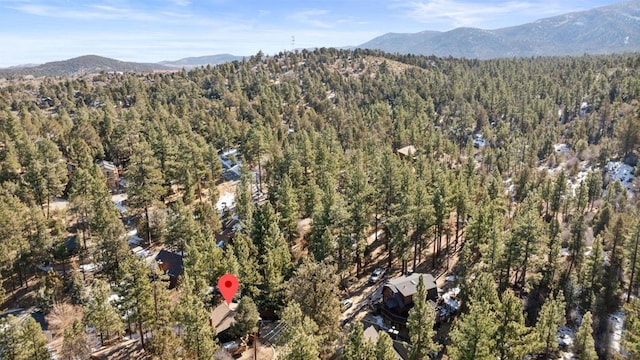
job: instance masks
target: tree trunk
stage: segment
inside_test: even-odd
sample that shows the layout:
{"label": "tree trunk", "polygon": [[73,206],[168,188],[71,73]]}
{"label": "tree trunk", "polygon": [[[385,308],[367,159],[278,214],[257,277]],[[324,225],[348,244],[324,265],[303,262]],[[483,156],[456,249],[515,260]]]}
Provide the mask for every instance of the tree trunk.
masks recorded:
{"label": "tree trunk", "polygon": [[458,212],[456,210],[456,224],[455,241],[453,250],[454,252],[456,251],[459,238],[460,222],[460,216]]}
{"label": "tree trunk", "polygon": [[414,240],[414,246],[413,263],[413,268],[415,272],[416,267],[416,263],[418,252],[418,241],[419,237],[417,235]]}
{"label": "tree trunk", "polygon": [[139,320],[137,324],[139,329],[139,333],[141,338],[141,344],[143,349],[146,349],[146,346],[144,338],[144,333],[142,325],[142,322]]}
{"label": "tree trunk", "polygon": [[629,302],[633,286],[636,267],[638,248],[639,239],[640,235],[640,232],[637,232],[635,239],[634,250],[632,258],[631,267],[631,271],[629,284],[626,301]]}
{"label": "tree trunk", "polygon": [[146,228],[146,233],[147,239],[146,239],[149,246],[150,248],[152,244],[151,241],[151,232],[150,228],[149,213],[148,208],[149,207],[145,206],[145,210]]}
{"label": "tree trunk", "polygon": [[450,231],[449,228],[446,232],[446,267],[447,271],[449,269],[450,251],[449,247],[450,241]]}
{"label": "tree trunk", "polygon": [[435,270],[436,264],[436,252],[437,232],[436,230],[436,235],[434,236],[433,243],[433,247],[432,262],[432,266]]}

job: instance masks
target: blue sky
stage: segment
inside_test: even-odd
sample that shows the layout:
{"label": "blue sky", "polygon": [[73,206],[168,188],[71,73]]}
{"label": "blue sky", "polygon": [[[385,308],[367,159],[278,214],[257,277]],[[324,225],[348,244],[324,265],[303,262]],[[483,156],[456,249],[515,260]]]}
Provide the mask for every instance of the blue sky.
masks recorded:
{"label": "blue sky", "polygon": [[491,29],[523,23],[568,12],[588,9],[617,2],[613,0],[491,0],[487,1],[465,0],[297,0],[266,0],[260,1],[222,0],[0,0],[0,67],[60,60],[87,54],[101,55],[127,61],[154,62],[165,60],[175,60],[185,57],[229,53],[237,55],[252,55],[261,50],[268,54],[292,49],[292,35],[295,39],[295,48],[343,46],[356,45],[388,32],[416,32],[426,30],[444,31],[463,26]]}

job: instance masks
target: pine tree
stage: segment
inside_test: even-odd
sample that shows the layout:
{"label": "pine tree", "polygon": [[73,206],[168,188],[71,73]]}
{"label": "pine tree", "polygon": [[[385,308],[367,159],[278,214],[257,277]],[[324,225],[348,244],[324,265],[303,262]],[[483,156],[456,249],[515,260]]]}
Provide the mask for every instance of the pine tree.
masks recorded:
{"label": "pine tree", "polygon": [[109,285],[104,280],[96,279],[92,285],[89,296],[84,308],[85,312],[85,322],[89,325],[95,327],[97,333],[99,334],[101,345],[113,336],[121,334],[123,327],[122,320],[116,309],[109,300],[110,292]]}
{"label": "pine tree", "polygon": [[550,202],[550,209],[553,217],[556,217],[562,205],[563,200],[563,196],[565,193],[567,184],[566,183],[566,177],[564,171],[562,170],[556,179],[551,195]]}
{"label": "pine tree", "polygon": [[587,257],[585,265],[583,268],[582,274],[580,274],[582,291],[581,297],[582,303],[582,307],[587,310],[592,308],[597,299],[597,295],[602,293],[602,281],[604,273],[602,242],[602,238],[599,236],[594,239],[592,248],[590,253]]}
{"label": "pine tree", "polygon": [[93,214],[92,211],[94,206],[95,200],[100,200],[93,195],[98,195],[96,190],[99,186],[90,168],[84,168],[90,166],[95,166],[91,163],[86,164],[81,164],[74,172],[70,182],[71,182],[69,193],[69,202],[72,211],[76,216],[77,226],[82,232],[83,245],[87,251],[87,240],[89,233],[89,225]]}
{"label": "pine tree", "polygon": [[584,315],[579,329],[576,335],[574,348],[579,360],[597,360],[598,356],[595,349],[595,345],[593,337],[592,321],[592,317],[591,312],[587,311]]}
{"label": "pine tree", "polygon": [[186,242],[201,236],[201,231],[192,213],[188,207],[186,207],[182,201],[178,200],[170,207],[168,214],[168,232],[165,241],[166,245],[170,248],[176,249],[180,253],[184,253],[186,244]]}
{"label": "pine tree", "polygon": [[0,320],[0,348],[3,359],[10,360],[17,360],[21,359],[21,348],[23,345],[21,339],[21,320],[12,315],[10,315]]}
{"label": "pine tree", "polygon": [[241,172],[240,181],[236,187],[235,198],[236,205],[235,210],[238,217],[243,227],[247,232],[251,230],[253,226],[253,219],[255,211],[255,206],[252,199],[252,194],[251,187],[252,189],[251,173],[246,167],[242,167]]}
{"label": "pine tree", "polygon": [[445,221],[449,218],[449,211],[448,196],[444,181],[439,181],[433,194],[432,201],[434,211],[435,227],[434,249],[433,260],[433,267],[439,259],[441,250],[441,239],[443,234]]}
{"label": "pine tree", "polygon": [[216,333],[209,322],[210,316],[204,304],[194,291],[192,282],[188,275],[185,275],[182,282],[182,293],[179,301],[177,318],[181,327],[182,343],[183,348],[188,357],[198,360],[211,359],[218,346],[215,340]]}
{"label": "pine tree", "polygon": [[485,301],[473,301],[469,307],[468,313],[462,315],[456,320],[450,333],[451,340],[451,344],[448,348],[448,354],[452,359],[461,360],[491,360],[495,359],[496,353],[496,339],[493,337],[498,326],[495,316],[490,309],[492,307]]}
{"label": "pine tree", "polygon": [[299,304],[295,301],[289,303],[283,310],[280,317],[283,324],[285,325],[281,335],[278,340],[283,347],[282,359],[290,360],[315,360],[319,357],[320,351],[319,341],[316,336],[318,327],[312,319],[303,314]]}
{"label": "pine tree", "polygon": [[362,324],[360,322],[356,322],[353,327],[349,335],[346,343],[343,349],[343,358],[346,360],[368,360],[374,357],[374,350],[372,344],[367,341],[364,336],[364,332]]}
{"label": "pine tree", "polygon": [[628,249],[628,253],[629,263],[626,267],[630,273],[626,299],[629,303],[633,290],[637,289],[638,285],[640,282],[638,279],[640,275],[640,221],[639,220],[638,222],[634,227],[626,243]]}
{"label": "pine tree", "polygon": [[51,359],[51,356],[47,347],[47,340],[40,326],[33,317],[28,317],[22,325],[20,335],[20,340],[21,344],[20,349],[20,358],[25,359],[42,360]]}
{"label": "pine tree", "polygon": [[298,200],[291,181],[288,175],[286,173],[278,186],[276,191],[277,203],[277,207],[279,214],[281,229],[289,241],[297,235],[297,224],[299,208]]}
{"label": "pine tree", "polygon": [[257,332],[260,318],[257,307],[253,300],[247,296],[243,296],[240,301],[236,310],[234,318],[235,319],[234,330],[237,335],[243,338],[252,335]]}
{"label": "pine tree", "polygon": [[176,332],[171,327],[164,327],[154,332],[153,337],[148,342],[147,347],[147,351],[155,358],[166,360],[182,359],[180,352],[181,348],[180,338],[176,336]]}
{"label": "pine tree", "polygon": [[261,283],[261,277],[258,271],[258,265],[255,260],[258,258],[257,250],[251,239],[245,234],[240,232],[235,234],[233,240],[234,244],[233,248],[238,264],[239,274],[239,278],[242,279],[241,284],[242,291],[250,296],[255,298],[259,291],[256,284]]}
{"label": "pine tree", "polygon": [[535,353],[543,354],[547,358],[558,349],[557,334],[558,328],[565,324],[565,305],[563,293],[561,291],[558,296],[549,298],[543,305],[541,310],[533,332],[534,344]]}
{"label": "pine tree", "polygon": [[393,360],[397,359],[395,351],[393,347],[393,342],[390,336],[385,332],[379,332],[379,337],[377,342],[375,346],[375,356],[376,360]]}
{"label": "pine tree", "polygon": [[420,276],[418,282],[415,293],[413,297],[414,301],[414,306],[409,312],[407,323],[407,327],[412,344],[410,352],[409,359],[414,360],[420,360],[427,359],[435,352],[439,351],[439,345],[433,339],[435,335],[434,327],[435,321],[435,309],[426,301],[427,297],[427,292],[424,283],[423,276]]}
{"label": "pine tree", "polygon": [[82,322],[75,320],[71,326],[63,331],[64,333],[61,354],[63,358],[71,360],[83,360],[89,358],[91,351],[85,331]]}
{"label": "pine tree", "polygon": [[625,322],[625,328],[623,333],[622,346],[632,357],[637,358],[640,356],[640,299],[635,298],[624,305],[623,309],[626,315]]}
{"label": "pine tree", "polygon": [[520,360],[527,352],[527,344],[526,337],[529,331],[525,325],[522,302],[511,289],[507,289],[502,295],[502,300],[496,312],[498,327],[496,335],[496,348],[500,359],[507,360]]}
{"label": "pine tree", "polygon": [[159,199],[164,194],[162,174],[159,169],[159,164],[146,141],[139,141],[134,146],[127,173],[129,183],[128,192],[129,196],[128,201],[131,207],[135,209],[141,209],[144,211],[146,228],[146,239],[149,244],[152,244],[149,213],[151,208]]}
{"label": "pine tree", "polygon": [[300,305],[310,317],[318,327],[319,340],[324,344],[328,344],[337,338],[339,331],[339,322],[340,312],[338,283],[339,283],[335,267],[324,262],[319,264],[309,261],[305,261],[296,271],[285,287],[287,292],[287,300],[294,301]]}
{"label": "pine tree", "polygon": [[152,321],[154,317],[154,309],[153,288],[151,282],[151,270],[146,263],[138,257],[130,256],[122,262],[120,280],[117,290],[119,297],[120,295],[119,308],[122,314],[127,317],[128,324],[135,324],[140,336],[141,346],[145,347],[145,333],[151,329],[146,328]]}
{"label": "pine tree", "polygon": [[96,260],[101,266],[102,271],[108,275],[112,280],[116,279],[121,264],[130,252],[130,251],[125,239],[125,230],[117,210],[111,201],[98,200],[94,203],[92,211],[94,216],[90,223],[93,233],[93,237],[97,239],[96,254]]}
{"label": "pine tree", "polygon": [[366,250],[367,242],[365,230],[370,223],[372,214],[371,197],[373,190],[368,180],[361,153],[353,154],[352,162],[347,181],[346,190],[346,199],[348,206],[348,222],[349,228],[348,233],[353,238],[356,249],[356,274],[359,275],[365,250]]}

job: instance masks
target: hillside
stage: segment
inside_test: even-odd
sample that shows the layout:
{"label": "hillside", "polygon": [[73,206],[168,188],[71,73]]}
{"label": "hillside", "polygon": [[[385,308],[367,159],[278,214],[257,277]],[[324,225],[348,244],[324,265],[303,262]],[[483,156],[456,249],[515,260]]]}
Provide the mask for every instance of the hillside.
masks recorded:
{"label": "hillside", "polygon": [[66,60],[50,62],[40,65],[8,68],[4,69],[0,69],[0,77],[5,77],[9,78],[19,76],[29,75],[38,76],[62,76],[81,75],[104,72],[121,72],[144,73],[159,71],[167,71],[172,69],[163,65],[146,63],[126,62],[104,57],[93,55],[86,55]]}
{"label": "hillside", "polygon": [[486,30],[474,28],[457,28],[447,32],[427,31],[411,34],[388,33],[358,46],[360,48],[377,49],[394,53],[461,57],[486,59],[508,57],[554,56],[635,52],[640,51],[640,1],[636,0],[609,6],[542,19],[534,22],[517,26],[492,30]]}
{"label": "hillside", "polygon": [[[414,349],[436,346],[434,359],[566,359],[578,354],[590,359],[621,358],[621,343],[639,349],[640,284],[638,280],[640,237],[638,155],[640,151],[640,62],[635,54],[478,60],[391,54],[373,50],[318,49],[250,57],[244,61],[169,73],[107,73],[96,76],[0,81],[0,354],[26,354],[19,359],[79,358],[142,359],[215,359],[218,346],[237,351],[236,358],[253,357],[253,346],[244,347],[243,340],[258,331],[257,351],[287,359],[293,348],[307,359],[338,358],[343,354],[366,353],[364,333],[380,334],[375,348],[387,351],[383,359],[397,359],[389,333]],[[231,304],[217,294],[226,274],[234,274],[240,286]]]}
{"label": "hillside", "polygon": [[215,55],[204,56],[196,57],[189,57],[178,60],[172,61],[163,61],[159,63],[166,66],[180,68],[191,68],[199,66],[211,65],[215,65],[227,62],[236,61],[241,61],[243,58],[243,56],[238,56],[230,54],[217,54]]}

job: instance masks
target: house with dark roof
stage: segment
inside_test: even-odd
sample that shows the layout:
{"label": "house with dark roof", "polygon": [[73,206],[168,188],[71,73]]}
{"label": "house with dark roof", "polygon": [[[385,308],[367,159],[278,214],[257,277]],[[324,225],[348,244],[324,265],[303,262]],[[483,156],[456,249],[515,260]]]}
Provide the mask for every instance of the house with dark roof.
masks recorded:
{"label": "house with dark roof", "polygon": [[183,259],[182,255],[181,255],[162,249],[155,258],[158,265],[159,269],[169,276],[170,284],[170,289],[176,286],[179,277],[183,274],[184,270]]}
{"label": "house with dark roof", "polygon": [[403,328],[406,324],[409,310],[413,307],[414,303],[413,298],[417,291],[417,287],[420,276],[422,275],[427,294],[426,300],[432,303],[434,307],[438,297],[438,289],[434,278],[431,274],[423,273],[414,273],[410,275],[405,275],[389,280],[384,284],[382,292],[382,304],[381,311],[385,318],[393,324]]}

